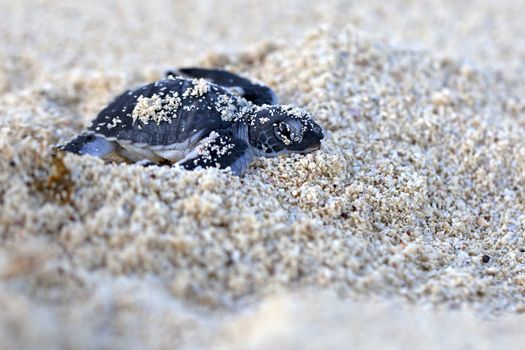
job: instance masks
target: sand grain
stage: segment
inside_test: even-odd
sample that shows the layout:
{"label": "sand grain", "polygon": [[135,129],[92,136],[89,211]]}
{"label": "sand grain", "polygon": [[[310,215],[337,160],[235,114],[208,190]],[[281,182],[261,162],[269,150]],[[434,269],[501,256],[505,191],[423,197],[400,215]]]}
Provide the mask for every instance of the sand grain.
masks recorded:
{"label": "sand grain", "polygon": [[[0,23],[0,33],[6,38],[0,52],[0,146],[0,338],[6,348],[171,348],[174,343],[182,347],[267,348],[272,344],[284,347],[336,347],[343,343],[359,347],[408,348],[517,347],[524,343],[519,331],[525,309],[525,159],[523,45],[512,39],[525,22],[510,15],[521,7],[517,1],[504,1],[496,8],[489,0],[472,7],[451,2],[418,4],[395,1],[383,6],[374,0],[360,7],[340,0],[316,6],[302,2],[279,2],[283,11],[270,16],[264,2],[253,1],[254,15],[231,22],[231,14],[245,14],[229,2],[210,10],[202,3],[169,5],[159,0],[156,6],[128,6],[119,1],[94,5],[51,3],[0,2],[1,8],[13,14]],[[265,82],[275,89],[283,103],[307,108],[328,134],[321,152],[256,160],[242,179],[214,169],[190,172],[178,168],[107,164],[98,159],[71,155],[52,159],[51,146],[74,136],[118,93],[159,78],[164,67],[199,64],[219,64]],[[489,32],[479,25],[492,12],[495,35],[506,40],[491,41]],[[204,23],[181,14],[185,5],[197,10]],[[422,51],[411,37],[420,29],[427,51]],[[286,40],[266,35],[273,24]],[[438,25],[440,17],[467,29]],[[179,28],[205,36],[199,42]],[[410,15],[401,27],[399,16],[403,9]],[[411,13],[425,10],[425,21]],[[139,32],[152,40],[134,40]],[[440,44],[445,36],[450,39],[445,50]],[[316,30],[330,18],[332,24]],[[31,20],[39,12],[41,21]]]}

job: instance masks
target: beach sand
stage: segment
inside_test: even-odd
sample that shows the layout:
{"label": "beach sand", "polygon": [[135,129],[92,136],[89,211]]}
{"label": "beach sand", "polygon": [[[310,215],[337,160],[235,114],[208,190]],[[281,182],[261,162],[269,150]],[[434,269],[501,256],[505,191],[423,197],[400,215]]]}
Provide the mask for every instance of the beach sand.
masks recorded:
{"label": "beach sand", "polygon": [[[0,349],[29,348],[48,349],[296,348],[469,349],[519,348],[525,340],[522,328],[525,317],[525,74],[524,7],[520,1],[308,1],[177,1],[143,1],[0,1],[0,322]],[[71,155],[51,156],[51,146],[75,136],[118,92],[160,78],[164,69],[188,65],[222,67],[263,81],[273,87],[283,102],[307,108],[324,128],[327,136],[320,152],[256,160],[242,178],[214,169],[189,172],[178,168],[107,164],[96,158]]]}

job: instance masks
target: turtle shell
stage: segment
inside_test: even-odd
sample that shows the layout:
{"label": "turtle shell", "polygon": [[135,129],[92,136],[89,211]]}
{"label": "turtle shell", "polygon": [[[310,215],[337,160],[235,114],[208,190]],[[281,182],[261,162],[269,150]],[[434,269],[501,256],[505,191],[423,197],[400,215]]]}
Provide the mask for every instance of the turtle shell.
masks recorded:
{"label": "turtle shell", "polygon": [[156,146],[166,146],[184,142],[198,134],[204,137],[212,131],[222,130],[231,128],[234,121],[246,121],[253,107],[251,103],[228,92],[225,88],[202,79],[187,79],[179,77],[164,80],[160,80],[126,92],[119,96],[98,114],[88,130],[107,139],[139,145]]}

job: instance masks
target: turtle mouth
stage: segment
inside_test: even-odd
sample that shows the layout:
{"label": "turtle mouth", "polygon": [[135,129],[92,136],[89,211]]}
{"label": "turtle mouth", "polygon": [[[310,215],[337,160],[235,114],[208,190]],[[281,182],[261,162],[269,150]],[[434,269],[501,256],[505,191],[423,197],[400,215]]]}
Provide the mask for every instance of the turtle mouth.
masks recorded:
{"label": "turtle mouth", "polygon": [[310,153],[321,149],[321,142],[319,141],[314,144],[301,151],[300,151],[297,153],[303,154]]}

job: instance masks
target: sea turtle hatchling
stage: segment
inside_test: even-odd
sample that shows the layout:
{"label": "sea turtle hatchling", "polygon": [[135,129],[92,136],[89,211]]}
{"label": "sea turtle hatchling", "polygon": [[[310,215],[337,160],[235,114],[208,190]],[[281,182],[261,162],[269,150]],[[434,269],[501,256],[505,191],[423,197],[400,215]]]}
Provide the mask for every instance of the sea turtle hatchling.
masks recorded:
{"label": "sea turtle hatchling", "polygon": [[268,87],[251,81],[226,71],[195,68],[186,68],[168,72],[166,78],[123,93],[101,111],[86,131],[57,149],[80,154],[88,154],[108,160],[118,159],[131,162],[166,164],[179,164],[187,169],[211,167],[230,168],[234,174],[241,175],[255,156],[269,157],[287,153],[306,153],[320,149],[321,141],[324,137],[322,129],[305,110],[289,105],[277,105],[276,94]]}

